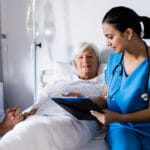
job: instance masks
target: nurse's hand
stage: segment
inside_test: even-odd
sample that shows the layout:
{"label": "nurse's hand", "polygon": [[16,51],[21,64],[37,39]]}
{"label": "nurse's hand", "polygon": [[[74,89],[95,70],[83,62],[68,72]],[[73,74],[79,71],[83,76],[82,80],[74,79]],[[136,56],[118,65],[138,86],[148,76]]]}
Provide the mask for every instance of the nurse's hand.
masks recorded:
{"label": "nurse's hand", "polygon": [[90,111],[93,116],[97,118],[98,121],[105,125],[109,123],[116,122],[117,122],[118,119],[117,119],[119,116],[119,114],[108,110],[103,110],[104,113],[100,113],[96,111],[90,110],[92,111]]}

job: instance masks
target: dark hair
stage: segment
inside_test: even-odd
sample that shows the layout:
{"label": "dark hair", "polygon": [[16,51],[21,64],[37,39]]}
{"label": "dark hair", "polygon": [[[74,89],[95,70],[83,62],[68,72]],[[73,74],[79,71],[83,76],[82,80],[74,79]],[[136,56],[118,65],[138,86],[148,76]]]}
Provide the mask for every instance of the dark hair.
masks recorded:
{"label": "dark hair", "polygon": [[[147,39],[150,38],[150,18],[143,16],[139,16],[136,12],[129,8],[121,6],[117,7],[115,7],[109,10],[104,17],[102,21],[102,23],[107,22],[105,23],[114,24],[115,28],[119,30],[121,32],[126,32],[124,31],[128,28],[132,28],[136,34],[140,37],[141,37],[141,30],[143,33],[142,39],[143,38]],[[141,26],[140,21],[143,23],[144,27],[143,32]]]}

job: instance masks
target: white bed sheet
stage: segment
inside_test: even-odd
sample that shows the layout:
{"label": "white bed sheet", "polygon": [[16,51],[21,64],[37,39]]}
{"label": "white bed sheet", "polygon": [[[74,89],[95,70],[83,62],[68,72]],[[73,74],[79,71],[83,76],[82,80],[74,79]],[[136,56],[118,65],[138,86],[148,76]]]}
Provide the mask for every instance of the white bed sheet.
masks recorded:
{"label": "white bed sheet", "polygon": [[51,84],[47,85],[47,86],[39,98],[39,103],[35,106],[39,108],[37,113],[35,115],[31,116],[24,121],[16,125],[13,130],[9,131],[8,133],[4,135],[0,141],[0,150],[98,150],[108,150],[102,148],[106,146],[103,136],[101,140],[97,138],[101,134],[96,122],[90,121],[80,121],[78,120],[58,105],[49,99],[50,97],[54,96],[58,96],[62,93],[67,94],[72,91],[76,92],[80,92],[86,97],[94,97],[98,96],[101,92],[103,85],[104,79],[103,74],[99,74],[96,78],[89,80],[82,80],[75,76],[70,76],[71,78],[66,77]]}
{"label": "white bed sheet", "polygon": [[[57,105],[53,102],[49,102],[47,101],[41,106],[36,115],[31,116],[24,121],[16,125],[13,130],[12,130],[3,136],[3,137],[0,141],[0,150],[27,150],[25,149],[32,150],[77,150],[86,148],[87,144],[95,138],[99,133],[99,131],[96,125],[93,121],[80,121],[64,110],[64,109]],[[99,146],[96,147],[95,143],[99,143],[98,142],[94,140],[94,145],[90,145],[93,147],[98,148]],[[90,149],[94,150],[94,148]]]}
{"label": "white bed sheet", "polygon": [[88,143],[83,146],[81,146],[81,148],[77,150],[109,150],[107,144],[106,146],[105,137],[105,133],[99,133],[101,134],[97,137],[96,137],[88,142]]}

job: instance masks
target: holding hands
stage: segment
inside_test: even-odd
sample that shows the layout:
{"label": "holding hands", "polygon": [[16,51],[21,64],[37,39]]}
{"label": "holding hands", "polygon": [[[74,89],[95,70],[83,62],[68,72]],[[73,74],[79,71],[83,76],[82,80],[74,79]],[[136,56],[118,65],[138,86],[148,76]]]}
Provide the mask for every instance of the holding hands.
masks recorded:
{"label": "holding hands", "polygon": [[35,108],[31,109],[29,112],[25,112],[23,115],[24,120],[25,119],[29,116],[33,115],[37,112],[37,108]]}
{"label": "holding hands", "polygon": [[28,117],[29,116],[35,114],[37,110],[36,108],[31,110],[30,112],[27,112],[23,114],[22,113],[19,107],[17,106],[10,109],[8,109],[7,108],[5,117],[2,123],[0,123],[0,136],[3,135],[13,128],[16,124],[22,121]]}
{"label": "holding hands", "polygon": [[18,123],[24,120],[22,113],[19,107],[17,105],[16,107],[9,109],[6,110],[6,113],[5,117],[3,121],[0,125],[0,135],[2,135],[9,131],[10,130]]}

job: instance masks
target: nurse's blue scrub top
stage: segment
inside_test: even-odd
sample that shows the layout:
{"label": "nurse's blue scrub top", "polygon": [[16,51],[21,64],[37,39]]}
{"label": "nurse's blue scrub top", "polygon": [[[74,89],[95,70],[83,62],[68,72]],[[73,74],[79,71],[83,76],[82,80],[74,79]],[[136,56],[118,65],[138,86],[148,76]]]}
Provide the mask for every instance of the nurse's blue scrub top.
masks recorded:
{"label": "nurse's blue scrub top", "polygon": [[[145,109],[148,105],[148,101],[144,101],[140,98],[141,94],[145,92],[145,90],[147,71],[148,64],[147,57],[128,77],[126,74],[124,69],[123,60],[122,62],[123,72],[119,79],[119,75],[121,68],[122,67],[117,67],[117,68],[113,77],[112,78],[112,73],[116,65],[119,64],[121,59],[122,53],[118,54],[114,53],[112,53],[109,59],[106,70],[105,71],[105,82],[107,86],[107,97],[108,109],[114,112],[122,113],[123,114],[130,113],[138,111]],[[108,124],[108,131],[107,133],[111,132],[112,129],[121,127],[130,129],[135,131],[138,133],[146,135],[150,137],[150,120],[149,122],[135,123],[128,122],[124,123],[112,123]],[[150,75],[149,78],[148,89],[148,93],[150,96]],[[111,81],[111,86],[110,84]]]}

